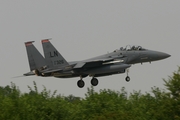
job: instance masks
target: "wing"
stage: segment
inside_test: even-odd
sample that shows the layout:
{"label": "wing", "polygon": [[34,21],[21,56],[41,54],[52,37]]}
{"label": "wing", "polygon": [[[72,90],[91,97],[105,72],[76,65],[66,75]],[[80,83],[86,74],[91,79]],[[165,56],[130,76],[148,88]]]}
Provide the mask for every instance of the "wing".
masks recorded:
{"label": "wing", "polygon": [[[79,62],[73,67],[74,69],[83,68],[87,68],[96,67],[100,66],[104,64],[110,64],[120,62],[122,62],[122,60],[116,60],[116,58],[104,58],[100,59],[90,60]],[[121,59],[123,57],[122,55]],[[119,56],[118,58],[120,58]]]}

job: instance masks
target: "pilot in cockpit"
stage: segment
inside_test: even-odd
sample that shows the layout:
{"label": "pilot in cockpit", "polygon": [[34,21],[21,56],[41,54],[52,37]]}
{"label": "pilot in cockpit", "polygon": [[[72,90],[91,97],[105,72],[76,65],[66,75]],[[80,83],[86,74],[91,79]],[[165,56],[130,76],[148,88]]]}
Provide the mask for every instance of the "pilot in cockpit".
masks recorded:
{"label": "pilot in cockpit", "polygon": [[128,51],[135,50],[146,50],[140,46],[137,46],[133,45],[133,46],[128,45],[125,47],[121,47],[120,50]]}
{"label": "pilot in cockpit", "polygon": [[136,50],[136,47],[134,46],[132,46],[131,50]]}

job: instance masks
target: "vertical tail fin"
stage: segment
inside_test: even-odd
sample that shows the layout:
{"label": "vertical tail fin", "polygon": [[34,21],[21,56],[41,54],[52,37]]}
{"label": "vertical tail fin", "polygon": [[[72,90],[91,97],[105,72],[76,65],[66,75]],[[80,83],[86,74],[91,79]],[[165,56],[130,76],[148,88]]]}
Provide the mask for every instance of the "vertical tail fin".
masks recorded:
{"label": "vertical tail fin", "polygon": [[45,60],[44,58],[32,43],[35,41],[28,41],[30,42],[25,42],[26,49],[29,63],[30,71],[40,68],[46,65]]}
{"label": "vertical tail fin", "polygon": [[41,41],[42,43],[44,54],[46,62],[48,66],[48,67],[52,68],[57,67],[61,67],[69,65],[68,63],[58,51],[51,43],[49,40],[50,39],[46,39]]}

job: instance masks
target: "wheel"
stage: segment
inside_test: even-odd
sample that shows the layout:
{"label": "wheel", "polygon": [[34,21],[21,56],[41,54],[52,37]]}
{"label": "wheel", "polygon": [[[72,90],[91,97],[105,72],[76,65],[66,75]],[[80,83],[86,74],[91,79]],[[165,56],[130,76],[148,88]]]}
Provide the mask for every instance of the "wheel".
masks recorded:
{"label": "wheel", "polygon": [[91,81],[91,85],[96,86],[98,85],[98,79],[96,78],[92,78]]}
{"label": "wheel", "polygon": [[77,84],[79,88],[83,88],[85,84],[83,80],[79,80],[77,83]]}
{"label": "wheel", "polygon": [[125,78],[128,83],[130,81],[130,77],[128,76]]}

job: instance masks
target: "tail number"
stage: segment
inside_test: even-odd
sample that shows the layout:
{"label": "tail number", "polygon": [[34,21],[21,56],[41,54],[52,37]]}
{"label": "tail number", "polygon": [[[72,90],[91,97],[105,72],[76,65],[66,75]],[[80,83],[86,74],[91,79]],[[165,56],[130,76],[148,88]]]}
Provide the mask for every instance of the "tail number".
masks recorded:
{"label": "tail number", "polygon": [[54,61],[54,65],[57,65],[64,64],[64,61],[62,60],[56,60],[58,61]]}

